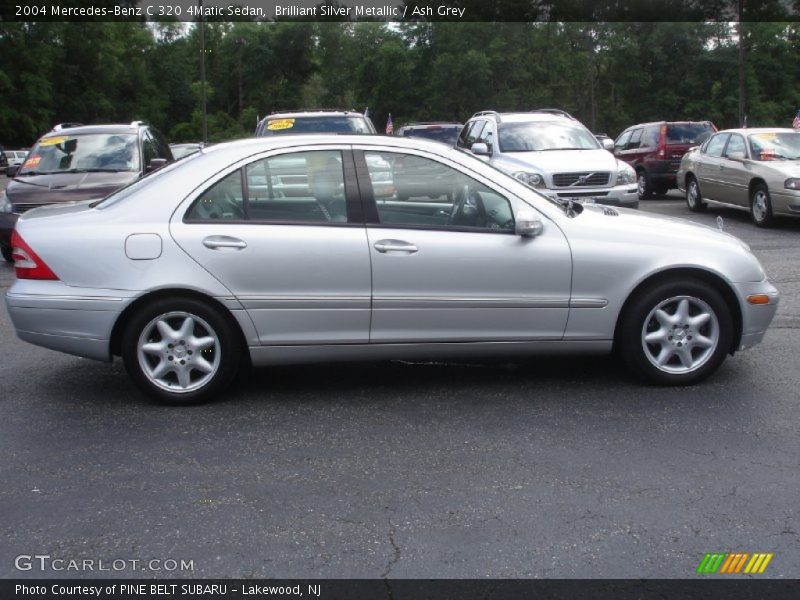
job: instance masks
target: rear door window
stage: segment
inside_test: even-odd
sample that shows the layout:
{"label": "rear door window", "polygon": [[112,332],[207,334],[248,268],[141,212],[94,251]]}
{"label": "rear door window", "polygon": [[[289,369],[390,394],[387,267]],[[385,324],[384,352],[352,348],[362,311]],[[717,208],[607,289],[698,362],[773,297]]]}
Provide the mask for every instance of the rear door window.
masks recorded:
{"label": "rear door window", "polygon": [[673,123],[667,125],[666,144],[699,144],[706,140],[714,131],[711,123]]}

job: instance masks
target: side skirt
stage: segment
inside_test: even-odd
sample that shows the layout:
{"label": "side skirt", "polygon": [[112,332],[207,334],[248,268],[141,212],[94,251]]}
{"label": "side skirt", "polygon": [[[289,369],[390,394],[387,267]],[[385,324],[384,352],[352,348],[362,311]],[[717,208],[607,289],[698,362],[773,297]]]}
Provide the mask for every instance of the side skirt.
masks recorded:
{"label": "side skirt", "polygon": [[368,360],[397,360],[481,357],[540,355],[590,355],[611,353],[613,340],[598,340],[558,341],[495,342],[478,342],[371,344],[364,344],[269,346],[249,347],[253,365],[269,365]]}

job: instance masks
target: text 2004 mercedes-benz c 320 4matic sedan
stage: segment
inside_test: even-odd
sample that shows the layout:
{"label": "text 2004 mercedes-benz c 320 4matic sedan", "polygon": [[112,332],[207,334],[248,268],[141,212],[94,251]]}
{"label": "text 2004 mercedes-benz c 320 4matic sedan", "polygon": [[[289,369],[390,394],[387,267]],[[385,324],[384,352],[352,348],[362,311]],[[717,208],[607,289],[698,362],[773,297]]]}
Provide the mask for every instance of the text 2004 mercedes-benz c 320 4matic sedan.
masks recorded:
{"label": "text 2004 mercedes-benz c 320 4matic sedan", "polygon": [[[607,353],[613,349],[638,376],[657,384],[687,384],[699,381],[717,369],[727,354],[760,343],[777,307],[778,294],[749,248],[733,236],[687,222],[602,206],[561,205],[464,152],[420,140],[355,136],[286,136],[218,145],[181,160],[99,201],[87,201],[32,210],[20,217],[12,241],[17,279],[6,294],[7,306],[20,339],[71,354],[107,361],[119,355],[136,384],[158,399],[173,403],[199,402],[221,393],[248,358],[255,365],[339,360],[554,353]],[[399,195],[396,189],[415,189],[415,195]]]}

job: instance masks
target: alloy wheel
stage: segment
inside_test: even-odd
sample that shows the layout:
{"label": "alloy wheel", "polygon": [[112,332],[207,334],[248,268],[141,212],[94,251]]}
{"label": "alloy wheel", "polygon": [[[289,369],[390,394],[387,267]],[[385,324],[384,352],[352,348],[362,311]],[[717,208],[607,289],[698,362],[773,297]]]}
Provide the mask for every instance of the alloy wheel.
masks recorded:
{"label": "alloy wheel", "polygon": [[150,382],[167,391],[181,393],[189,392],[203,387],[213,379],[220,365],[221,355],[219,336],[205,320],[195,315],[181,311],[174,311],[154,317],[143,329],[137,344],[137,357],[142,371]]}
{"label": "alloy wheel", "polygon": [[698,369],[712,357],[719,343],[720,329],[719,321],[714,311],[704,300],[691,296],[676,296],[660,302],[650,312],[644,322],[641,333],[641,341],[645,355],[652,365],[663,372],[673,374],[683,374],[692,372]]}

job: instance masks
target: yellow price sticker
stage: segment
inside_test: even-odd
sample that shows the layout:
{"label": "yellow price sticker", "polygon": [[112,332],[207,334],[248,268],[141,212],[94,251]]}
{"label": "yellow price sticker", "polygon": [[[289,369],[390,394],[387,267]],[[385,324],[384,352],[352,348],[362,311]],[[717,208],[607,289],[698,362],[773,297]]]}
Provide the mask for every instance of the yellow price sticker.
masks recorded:
{"label": "yellow price sticker", "polygon": [[66,137],[53,137],[49,138],[42,139],[39,143],[39,147],[51,146],[63,143],[69,138]]}
{"label": "yellow price sticker", "polygon": [[269,130],[280,130],[289,129],[293,127],[295,119],[291,118],[292,119],[281,119],[270,121],[268,121],[267,128]]}

